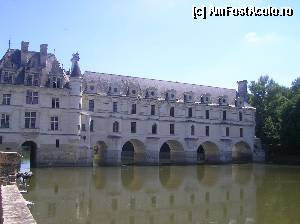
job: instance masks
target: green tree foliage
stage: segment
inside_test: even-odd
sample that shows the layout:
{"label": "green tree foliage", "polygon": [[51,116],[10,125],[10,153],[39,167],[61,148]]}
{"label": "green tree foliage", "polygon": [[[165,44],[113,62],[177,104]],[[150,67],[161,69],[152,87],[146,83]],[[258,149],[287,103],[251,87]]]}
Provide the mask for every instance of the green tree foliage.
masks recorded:
{"label": "green tree foliage", "polygon": [[297,78],[292,84],[291,88],[287,88],[279,85],[272,79],[267,76],[261,76],[257,82],[253,81],[249,84],[249,89],[251,93],[249,97],[249,103],[256,108],[256,136],[260,138],[264,144],[266,144],[269,149],[274,150],[280,148],[286,152],[296,152],[300,153],[300,78]]}

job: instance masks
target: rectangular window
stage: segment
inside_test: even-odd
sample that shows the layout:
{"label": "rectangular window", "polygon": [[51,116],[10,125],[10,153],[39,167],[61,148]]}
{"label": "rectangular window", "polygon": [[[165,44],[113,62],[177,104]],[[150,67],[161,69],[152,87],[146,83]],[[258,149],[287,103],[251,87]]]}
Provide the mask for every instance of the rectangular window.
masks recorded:
{"label": "rectangular window", "polygon": [[1,114],[1,128],[9,128],[9,115],[5,114]]}
{"label": "rectangular window", "polygon": [[136,104],[132,104],[131,109],[131,114],[136,114]]}
{"label": "rectangular window", "polygon": [[27,90],[26,97],[26,104],[38,104],[38,92],[34,92],[29,90]]}
{"label": "rectangular window", "polygon": [[93,132],[94,130],[94,120],[91,120],[90,123],[90,131]]}
{"label": "rectangular window", "polygon": [[242,121],[243,120],[243,116],[242,112],[239,112],[239,121]]}
{"label": "rectangular window", "polygon": [[11,94],[3,94],[3,98],[2,103],[4,105],[10,105],[11,101]]}
{"label": "rectangular window", "polygon": [[3,138],[4,137],[0,136],[0,144],[4,143],[3,142]]}
{"label": "rectangular window", "polygon": [[39,74],[38,76],[37,74],[33,76],[33,85],[35,86],[39,86]]}
{"label": "rectangular window", "polygon": [[240,128],[240,137],[243,137],[243,128]]}
{"label": "rectangular window", "polygon": [[118,111],[118,107],[117,102],[113,102],[113,112],[117,112]]}
{"label": "rectangular window", "polygon": [[38,113],[34,112],[25,112],[25,128],[29,129],[33,129],[36,128],[36,114]]}
{"label": "rectangular window", "polygon": [[192,117],[193,115],[193,113],[192,108],[188,108],[188,117]]}
{"label": "rectangular window", "polygon": [[175,125],[174,124],[170,124],[170,134],[173,135],[175,134]]}
{"label": "rectangular window", "polygon": [[60,144],[60,143],[59,139],[56,139],[56,148],[59,148]]}
{"label": "rectangular window", "polygon": [[210,111],[208,110],[206,110],[206,119],[210,119]]}
{"label": "rectangular window", "polygon": [[27,86],[31,86],[32,84],[32,79],[33,81],[32,75],[28,75],[26,79],[26,84]]}
{"label": "rectangular window", "polygon": [[174,107],[171,107],[170,110],[170,116],[173,117],[175,116],[175,111]]}
{"label": "rectangular window", "polygon": [[59,98],[52,98],[52,108],[59,108],[60,106]]}
{"label": "rectangular window", "polygon": [[225,119],[226,121],[226,111],[223,111],[223,117],[222,115],[224,121]]}
{"label": "rectangular window", "polygon": [[229,131],[229,127],[226,127],[226,136],[229,137],[230,132]]}
{"label": "rectangular window", "polygon": [[58,118],[56,115],[55,117],[51,117],[50,120],[50,126],[52,131],[57,131],[59,126],[58,123]]}
{"label": "rectangular window", "polygon": [[206,136],[209,136],[210,133],[208,132],[210,132],[209,127],[210,126],[206,126],[205,128],[205,132]]}
{"label": "rectangular window", "polygon": [[131,133],[136,133],[136,122],[131,122]]}
{"label": "rectangular window", "polygon": [[92,111],[93,113],[94,109],[94,100],[89,100],[89,111]]}
{"label": "rectangular window", "polygon": [[155,105],[151,105],[151,115],[155,115]]}
{"label": "rectangular window", "polygon": [[10,74],[7,72],[5,72],[3,78],[3,83],[8,84],[12,84],[12,80],[13,80],[12,74]]}
{"label": "rectangular window", "polygon": [[85,131],[86,131],[86,125],[84,124],[82,124],[82,129],[80,130]]}

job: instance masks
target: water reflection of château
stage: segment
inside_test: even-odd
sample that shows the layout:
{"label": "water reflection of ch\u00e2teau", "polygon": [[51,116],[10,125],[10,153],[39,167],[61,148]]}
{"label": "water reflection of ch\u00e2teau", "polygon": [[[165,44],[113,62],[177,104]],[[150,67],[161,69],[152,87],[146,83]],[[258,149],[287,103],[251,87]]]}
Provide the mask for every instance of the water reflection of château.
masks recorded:
{"label": "water reflection of ch\u00e2teau", "polygon": [[256,187],[252,164],[243,166],[188,166],[184,167],[178,166],[146,167],[107,167],[94,169],[92,173],[90,168],[75,169],[71,168],[41,169],[36,170],[35,175],[32,181],[28,199],[36,202],[33,213],[38,223],[58,223],[126,223],[130,224],[139,223],[220,223],[255,223]]}

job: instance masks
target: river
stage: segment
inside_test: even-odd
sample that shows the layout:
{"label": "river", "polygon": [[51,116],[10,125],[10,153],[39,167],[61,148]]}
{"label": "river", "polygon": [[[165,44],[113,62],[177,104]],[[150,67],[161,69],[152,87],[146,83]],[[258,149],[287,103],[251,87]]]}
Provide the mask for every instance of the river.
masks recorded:
{"label": "river", "polygon": [[246,164],[244,165],[209,165],[193,166],[129,167],[69,168],[41,168],[33,169],[34,175],[29,183],[28,192],[24,198],[35,203],[31,211],[38,224],[54,223],[59,224],[100,224],[187,224],[191,223],[232,224],[300,224],[300,167],[264,165],[260,164]]}

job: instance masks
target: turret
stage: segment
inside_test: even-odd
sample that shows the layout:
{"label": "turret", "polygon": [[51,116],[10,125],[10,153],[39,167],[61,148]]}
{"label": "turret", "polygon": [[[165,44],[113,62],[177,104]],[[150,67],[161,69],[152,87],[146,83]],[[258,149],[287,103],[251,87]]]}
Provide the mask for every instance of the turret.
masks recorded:
{"label": "turret", "polygon": [[72,65],[69,84],[70,84],[70,109],[74,112],[70,114],[69,118],[70,130],[74,130],[74,133],[80,133],[81,121],[81,117],[80,113],[82,102],[82,77],[79,65],[79,54],[78,53],[74,54],[73,55],[72,60],[71,58]]}
{"label": "turret", "polygon": [[71,72],[70,77],[70,81],[71,95],[78,96],[82,97],[82,78],[81,71],[79,65],[79,59],[80,61],[79,54],[77,53],[75,54],[73,54],[73,56],[71,60],[72,64]]}

